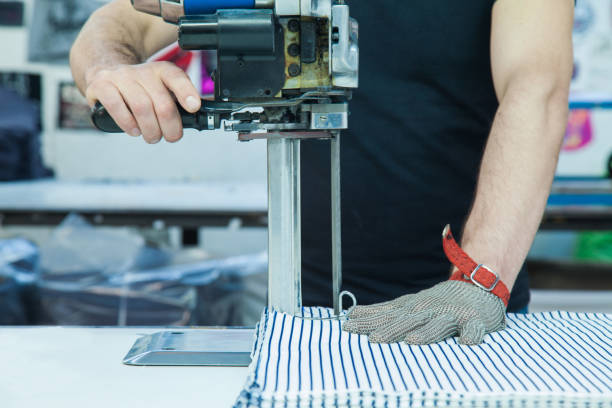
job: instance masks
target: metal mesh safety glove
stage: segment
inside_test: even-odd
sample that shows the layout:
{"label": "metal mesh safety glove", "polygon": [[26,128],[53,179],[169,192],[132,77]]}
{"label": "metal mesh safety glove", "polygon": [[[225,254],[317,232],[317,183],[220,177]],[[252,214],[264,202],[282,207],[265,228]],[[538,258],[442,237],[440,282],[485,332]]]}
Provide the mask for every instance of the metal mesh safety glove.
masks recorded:
{"label": "metal mesh safety glove", "polygon": [[410,344],[427,344],[439,342],[449,337],[458,335],[460,343],[470,345],[480,344],[485,334],[505,329],[505,312],[509,296],[508,289],[493,271],[483,265],[477,265],[456,243],[448,226],[443,231],[443,244],[445,253],[449,259],[459,270],[453,274],[449,280],[417,293],[406,295],[390,301],[367,306],[359,306],[353,309],[343,326],[343,330],[358,334],[367,334],[370,341],[377,343],[386,343],[404,341]]}
{"label": "metal mesh safety glove", "polygon": [[505,325],[505,308],[501,299],[474,285],[465,282],[448,280],[413,295],[407,295],[385,304],[356,307],[349,316],[349,320],[344,323],[343,330],[358,334],[367,334],[370,341],[377,343],[386,343],[402,341],[412,344],[424,344],[435,343],[458,334],[460,344],[481,344],[484,334],[503,329]]}

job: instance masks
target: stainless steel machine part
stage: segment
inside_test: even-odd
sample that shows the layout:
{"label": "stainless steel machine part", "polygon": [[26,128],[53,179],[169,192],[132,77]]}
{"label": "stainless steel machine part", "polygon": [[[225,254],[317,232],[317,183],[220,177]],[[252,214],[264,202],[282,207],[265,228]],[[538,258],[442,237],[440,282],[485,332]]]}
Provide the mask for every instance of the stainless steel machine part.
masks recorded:
{"label": "stainless steel machine part", "polygon": [[333,104],[320,104],[304,105],[303,109],[311,112],[311,116],[310,129],[346,129],[348,126],[348,103],[335,103]]}
{"label": "stainless steel machine part", "polygon": [[331,50],[332,60],[331,69],[333,85],[339,87],[356,88],[358,84],[359,51],[358,44],[358,24],[356,20],[350,17],[348,5],[334,5],[332,8],[332,23],[334,30],[331,34]]}
{"label": "stainless steel machine part", "polygon": [[278,16],[295,16],[300,15],[300,1],[292,0],[275,0],[275,14]]}
{"label": "stainless steel machine part", "polygon": [[265,8],[270,9],[274,8],[275,2],[274,0],[255,0],[255,8]]}
{"label": "stainless steel machine part", "polygon": [[170,365],[219,366],[248,366],[251,360],[250,355],[253,339],[253,329],[207,329],[195,331],[183,331],[179,330],[159,332],[150,335],[146,335],[139,338],[125,357],[123,363],[129,365],[152,365],[156,366]]}
{"label": "stainless steel machine part", "polygon": [[342,308],[342,299],[340,295],[342,284],[342,267],[341,244],[341,184],[340,161],[340,131],[335,131],[330,141],[331,145],[331,213],[332,235],[332,268],[333,290],[333,307],[335,316],[340,316]]}
{"label": "stainless steel machine part", "polygon": [[301,309],[301,236],[300,139],[293,139],[282,138],[267,140],[268,165],[268,246],[269,250],[268,271],[268,306],[296,316]]}
{"label": "stainless steel machine part", "polygon": [[302,16],[321,17],[331,17],[332,0],[300,0],[301,14]]}

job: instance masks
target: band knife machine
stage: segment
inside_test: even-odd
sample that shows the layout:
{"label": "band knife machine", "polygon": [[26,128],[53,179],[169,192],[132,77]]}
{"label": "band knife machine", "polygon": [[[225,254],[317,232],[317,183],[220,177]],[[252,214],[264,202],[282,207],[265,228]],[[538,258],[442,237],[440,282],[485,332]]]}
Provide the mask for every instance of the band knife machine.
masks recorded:
{"label": "band knife machine", "polygon": [[[339,315],[342,307],[340,296],[341,280],[340,153],[340,131],[348,126],[348,102],[351,98],[351,91],[358,86],[358,23],[349,16],[349,9],[344,0],[131,0],[137,10],[162,17],[167,23],[177,24],[179,45],[182,49],[216,51],[216,69],[213,76],[215,85],[214,100],[202,100],[202,108],[193,115],[178,106],[184,127],[205,130],[222,129],[238,133],[238,140],[267,139],[269,267],[268,276],[268,306],[293,315],[301,314],[301,222],[300,199],[300,141],[307,139],[330,139],[333,297],[335,314]],[[126,357],[124,363],[144,365],[248,365],[250,336],[205,330],[162,332],[140,338]],[[122,132],[102,106],[98,105],[91,115],[96,127],[107,132]]]}

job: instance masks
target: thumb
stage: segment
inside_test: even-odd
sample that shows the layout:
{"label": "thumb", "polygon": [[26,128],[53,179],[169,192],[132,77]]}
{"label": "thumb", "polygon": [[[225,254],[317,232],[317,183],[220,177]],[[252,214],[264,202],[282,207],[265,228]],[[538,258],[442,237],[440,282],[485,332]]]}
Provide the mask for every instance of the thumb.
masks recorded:
{"label": "thumb", "polygon": [[471,319],[466,321],[460,328],[459,333],[460,331],[459,342],[460,344],[469,345],[476,345],[482,343],[485,333],[485,328],[484,323],[480,320],[476,318]]}

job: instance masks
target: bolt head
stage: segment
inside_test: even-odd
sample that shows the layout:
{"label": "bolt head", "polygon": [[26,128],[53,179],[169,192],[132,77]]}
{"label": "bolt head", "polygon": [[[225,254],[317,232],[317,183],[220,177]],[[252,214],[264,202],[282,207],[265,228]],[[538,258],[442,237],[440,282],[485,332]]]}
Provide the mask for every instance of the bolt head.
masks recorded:
{"label": "bolt head", "polygon": [[294,77],[300,75],[301,71],[301,69],[299,65],[294,63],[295,64],[291,64],[288,68],[288,72],[290,76]]}
{"label": "bolt head", "polygon": [[289,31],[294,32],[298,32],[300,29],[300,22],[296,19],[291,19],[288,23],[288,27]]}
{"label": "bolt head", "polygon": [[300,53],[300,48],[298,44],[293,43],[289,45],[288,50],[288,54],[293,57],[297,57]]}

